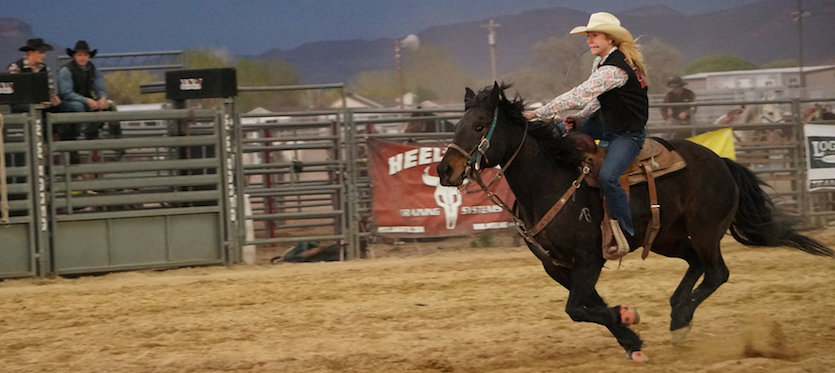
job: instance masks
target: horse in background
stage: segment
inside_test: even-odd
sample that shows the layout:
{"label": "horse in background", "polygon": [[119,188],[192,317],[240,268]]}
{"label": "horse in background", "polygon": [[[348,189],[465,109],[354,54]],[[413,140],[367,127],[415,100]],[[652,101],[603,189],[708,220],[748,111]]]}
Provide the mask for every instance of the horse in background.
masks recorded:
{"label": "horse in background", "polygon": [[[767,104],[743,105],[741,107],[732,109],[725,114],[717,118],[713,123],[715,125],[725,125],[729,126],[751,124],[790,123],[792,118],[781,113],[776,104]],[[784,143],[788,141],[788,134],[781,129],[767,130],[760,129],[744,130],[734,129],[734,141],[746,143],[759,142],[780,143]]]}
{"label": "horse in background", "polygon": [[803,122],[820,121],[828,121],[835,120],[835,113],[833,113],[831,105],[824,106],[820,104],[816,103],[814,106],[803,111],[802,118]]}

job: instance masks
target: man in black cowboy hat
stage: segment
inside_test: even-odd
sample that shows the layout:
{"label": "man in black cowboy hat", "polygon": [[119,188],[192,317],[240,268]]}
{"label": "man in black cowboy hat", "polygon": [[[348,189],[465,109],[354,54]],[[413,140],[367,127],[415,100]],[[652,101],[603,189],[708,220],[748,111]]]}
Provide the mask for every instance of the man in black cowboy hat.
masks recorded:
{"label": "man in black cowboy hat", "polygon": [[[35,72],[46,71],[48,76],[49,94],[50,100],[43,104],[48,107],[60,105],[61,101],[58,96],[53,77],[51,72],[44,62],[45,54],[48,51],[53,50],[52,46],[46,43],[40,38],[28,39],[26,44],[18,49],[25,53],[25,57],[14,62],[8,66],[8,71],[13,74],[20,73]],[[13,111],[28,111],[28,105],[23,105],[19,108],[13,108]]]}
{"label": "man in black cowboy hat", "polygon": [[[58,70],[59,86],[59,93],[62,100],[61,110],[67,112],[81,112],[105,110],[110,107],[104,82],[102,75],[89,60],[96,55],[97,50],[91,50],[85,40],[79,40],[73,49],[67,48],[66,52],[73,59]],[[99,123],[91,124],[66,124],[57,130],[60,140],[74,140],[81,132],[83,127],[85,138],[90,139],[98,137]]]}
{"label": "man in black cowboy hat", "polygon": [[[684,87],[687,83],[677,76],[670,79],[667,83],[667,87],[671,89],[665,96],[663,103],[668,103],[691,102],[695,101],[695,96],[694,92]],[[686,125],[690,125],[692,116],[695,112],[695,107],[686,105],[679,106],[665,106],[660,108],[662,116],[667,123],[671,124]]]}

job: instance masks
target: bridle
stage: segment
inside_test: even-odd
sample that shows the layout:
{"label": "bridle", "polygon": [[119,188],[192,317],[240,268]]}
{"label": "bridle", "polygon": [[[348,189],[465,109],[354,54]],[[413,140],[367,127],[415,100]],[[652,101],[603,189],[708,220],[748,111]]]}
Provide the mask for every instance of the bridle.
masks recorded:
{"label": "bridle", "polygon": [[[478,183],[481,187],[481,191],[485,192],[492,198],[492,193],[487,189],[502,177],[504,173],[519,153],[526,139],[528,127],[528,123],[526,120],[522,139],[514,153],[491,181],[485,185],[481,179],[481,174],[482,170],[480,165],[482,158],[489,163],[486,153],[491,144],[490,141],[494,133],[497,126],[499,108],[498,103],[494,110],[492,122],[486,134],[483,135],[476,146],[472,150],[468,151],[453,142],[448,145],[448,148],[456,151],[468,159],[466,164],[465,177],[469,177]],[[505,207],[506,205],[502,202],[499,206]],[[469,193],[474,193],[479,191],[466,191]],[[500,202],[502,200],[496,196]]]}
{"label": "bridle", "polygon": [[585,177],[590,171],[588,158],[585,160],[579,176],[551,209],[537,223],[530,231],[526,225],[516,213],[514,209],[510,207],[497,195],[489,189],[493,184],[501,178],[520,152],[526,140],[529,123],[526,119],[522,138],[514,153],[489,183],[485,184],[481,178],[481,170],[480,165],[481,159],[487,160],[486,152],[490,146],[490,141],[497,125],[498,109],[498,104],[494,110],[492,123],[488,131],[473,149],[468,151],[453,142],[447,146],[468,158],[466,167],[465,176],[475,181],[479,186],[481,190],[465,190],[468,194],[480,192],[485,193],[493,203],[499,206],[511,215],[519,233],[529,244],[531,251],[544,263],[549,263],[556,266],[570,268],[571,264],[556,259],[550,255],[548,251],[539,244],[534,238],[557,214],[580,185]]}
{"label": "bridle", "polygon": [[494,110],[492,122],[487,133],[483,135],[478,143],[472,150],[468,151],[453,142],[448,145],[448,148],[454,149],[464,156],[468,158],[466,166],[468,170],[480,171],[480,164],[482,157],[489,162],[486,156],[486,152],[490,145],[490,141],[496,128],[498,116],[498,104]]}

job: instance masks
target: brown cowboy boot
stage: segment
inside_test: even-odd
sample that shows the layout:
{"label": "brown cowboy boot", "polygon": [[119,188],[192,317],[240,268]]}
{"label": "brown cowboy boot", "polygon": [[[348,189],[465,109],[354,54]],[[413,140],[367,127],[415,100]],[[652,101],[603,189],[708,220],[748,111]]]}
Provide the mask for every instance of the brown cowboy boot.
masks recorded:
{"label": "brown cowboy boot", "polygon": [[604,258],[608,260],[617,260],[629,253],[629,244],[617,220],[610,219],[609,222],[616,246],[609,246],[603,253]]}

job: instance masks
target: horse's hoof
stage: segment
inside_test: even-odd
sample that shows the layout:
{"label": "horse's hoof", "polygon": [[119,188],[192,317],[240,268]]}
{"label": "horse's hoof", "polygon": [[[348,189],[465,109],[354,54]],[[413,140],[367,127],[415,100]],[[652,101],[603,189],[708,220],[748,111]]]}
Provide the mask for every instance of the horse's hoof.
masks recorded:
{"label": "horse's hoof", "polygon": [[692,322],[685,326],[675,330],[671,330],[671,341],[674,346],[677,346],[681,344],[685,341],[687,336],[692,328]]}
{"label": "horse's hoof", "polygon": [[642,363],[646,363],[650,360],[649,359],[646,354],[644,354],[641,350],[637,351],[627,352],[626,357],[628,359],[637,362]]}
{"label": "horse's hoof", "polygon": [[632,306],[628,304],[621,304],[619,308],[621,323],[627,326],[640,323],[640,316],[636,309]]}

